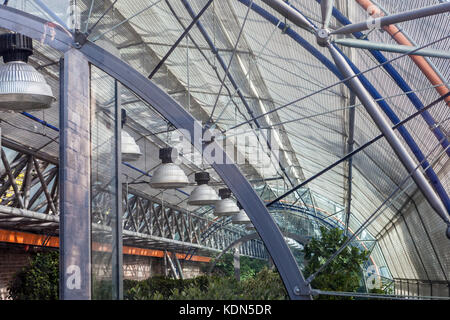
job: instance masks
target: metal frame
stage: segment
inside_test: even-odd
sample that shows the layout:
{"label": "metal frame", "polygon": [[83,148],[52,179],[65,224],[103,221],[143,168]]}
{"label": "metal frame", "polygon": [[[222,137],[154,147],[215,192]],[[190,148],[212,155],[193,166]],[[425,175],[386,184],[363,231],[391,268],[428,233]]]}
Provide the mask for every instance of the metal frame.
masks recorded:
{"label": "metal frame", "polygon": [[[196,24],[198,29],[207,43],[209,47],[214,54],[221,67],[232,86],[235,91],[236,92],[232,95],[237,94],[249,115],[253,118],[255,114],[249,105],[237,83],[233,76],[230,74],[229,69],[210,36],[199,20]],[[278,163],[280,169],[291,185],[294,186],[292,181],[281,162],[273,151],[269,142],[268,137],[261,131],[260,131],[265,141],[267,146]],[[193,19],[195,14],[188,0],[181,0],[189,14]],[[254,119],[253,121],[258,130],[262,128],[260,123],[259,123],[258,119]],[[255,4],[250,0],[249,5],[253,6]],[[205,126],[211,125],[208,122]],[[258,142],[260,138],[257,136]],[[251,122],[250,125],[252,127]]]}
{"label": "metal frame", "polygon": [[[285,23],[282,22],[267,11],[257,5],[253,4],[252,9],[257,13],[268,21],[277,26],[281,30],[308,51],[322,63],[342,81],[345,79],[337,67],[326,57]],[[417,159],[422,163],[422,167],[427,169],[425,173],[432,183],[447,210],[450,211],[450,199],[447,194],[438,177],[427,161],[424,161],[425,157],[415,141],[409,133],[404,127],[400,127],[399,131]],[[338,50],[340,55],[344,56],[346,64],[349,64],[353,72],[358,74],[358,78],[363,84],[365,88],[377,102],[384,112],[395,125],[401,121],[387,103],[373,86],[359,70],[343,53]],[[293,19],[292,22],[297,23],[299,27],[306,28],[311,31],[318,29],[302,15],[298,10],[287,4],[278,0],[264,0],[269,6],[272,5],[284,15]],[[406,92],[409,87],[399,74],[388,62],[382,54],[372,49],[371,52],[384,68],[392,77],[402,90]],[[450,151],[448,148],[448,141],[446,137],[436,125],[430,125],[434,134],[439,141],[446,152],[450,155]],[[417,109],[423,108],[422,104],[415,94],[409,93],[408,97]],[[332,13],[346,23],[351,23],[344,16],[334,8]],[[436,124],[427,111],[422,115],[428,124]],[[237,0],[248,7],[249,0]],[[268,112],[273,112],[285,106],[283,106]],[[347,86],[351,88],[347,82]]]}
{"label": "metal frame", "polygon": [[[374,100],[368,91],[367,86],[363,85],[362,80],[366,84],[366,79],[360,79],[363,77],[356,77],[356,67],[334,46],[329,41],[330,33],[316,27],[308,20],[307,27],[316,31],[319,44],[328,48],[340,72],[347,84],[354,92],[362,103],[389,143],[408,172],[412,173],[412,177],[425,196],[427,200],[437,213],[450,228],[450,222],[448,218],[448,208],[450,204],[447,196],[435,173],[431,170],[426,170],[426,174],[433,178],[434,184],[442,199],[442,201],[437,195],[434,190],[424,176],[421,171],[414,170],[415,163],[397,136],[396,136],[376,105]],[[284,2],[279,0],[264,0],[265,3],[288,18],[292,22],[298,26],[304,28],[305,26],[305,17],[298,11]],[[415,145],[413,149],[420,162],[423,162],[424,158],[414,141],[406,139],[406,141]],[[399,129],[402,134],[407,132],[403,127]],[[440,6],[441,10],[448,10],[447,6]],[[425,161],[423,165],[429,168],[429,164]],[[246,4],[243,0],[238,0]],[[432,10],[427,12],[435,12]]]}
{"label": "metal frame", "polygon": [[[0,192],[1,205],[33,211],[43,211],[48,215],[56,215],[59,213],[58,206],[59,193],[58,182],[58,166],[54,163],[43,160],[37,157],[32,153],[24,153],[18,152],[11,162],[7,159],[4,149],[2,147],[1,152],[1,157],[5,170],[0,176],[1,187]],[[37,192],[31,195],[30,190],[37,187]],[[16,181],[23,182],[19,185]],[[15,151],[13,148],[9,148]]]}
{"label": "metal frame", "polygon": [[[306,282],[299,268],[280,231],[264,205],[250,184],[216,141],[210,143],[214,145],[216,152],[222,150],[226,164],[211,163],[212,166],[236,196],[238,201],[242,203],[244,208],[264,242],[277,267],[289,295],[291,299],[311,299],[311,288]],[[198,137],[193,134],[202,131],[202,126],[185,109],[159,88],[123,61],[92,43],[87,41],[79,50],[90,62],[126,86],[145,101],[151,105],[176,127],[188,130],[191,134],[191,141],[194,146],[202,146],[202,137]],[[50,39],[43,29],[49,22],[18,10],[2,6],[0,6],[0,27],[13,31],[19,32],[50,46],[59,51],[66,52],[75,45],[74,40],[71,34],[57,26],[53,26],[55,33]]]}
{"label": "metal frame", "polygon": [[[149,196],[124,184],[122,190],[123,213],[121,217],[123,222],[123,237],[127,245],[140,246],[150,246],[157,249],[184,252],[190,248],[194,248],[203,254],[209,256],[221,251],[230,243],[241,237],[244,233],[241,229],[230,226],[224,226],[219,222],[213,220],[182,209],[176,206],[164,204],[164,213],[161,209],[161,200]],[[17,152],[10,161],[4,156],[5,171],[0,174],[0,198],[1,202],[0,225],[9,229],[44,233],[54,235],[58,234],[59,210],[53,211],[52,208],[59,208],[59,200],[58,193],[59,189],[58,176],[59,168],[57,162],[50,162],[42,159],[30,152],[26,153],[16,150],[12,146],[7,152],[2,148],[2,153]],[[93,229],[100,232],[112,231],[119,232],[111,222],[110,215],[106,216],[92,210]],[[262,241],[258,240],[244,245],[243,254],[257,259],[267,259]],[[103,201],[106,194],[99,192],[101,188],[96,186],[92,191],[95,195],[92,200],[93,207],[104,206]],[[214,228],[214,234],[209,239],[201,235]],[[21,204],[18,200],[19,196],[24,200]],[[32,188],[37,190],[30,194]],[[220,226],[220,229],[213,227]],[[50,194],[50,198],[45,195]]]}
{"label": "metal frame", "polygon": [[[98,54],[101,56],[105,56],[105,53],[92,46],[92,44],[88,42],[85,46],[79,50],[84,53],[90,58],[93,63],[97,65],[97,63],[103,66],[102,70],[104,68],[109,71],[103,70],[111,74],[111,75],[115,73],[110,67],[118,63],[115,61],[110,61],[110,57],[106,54],[107,59],[104,61],[100,61]],[[350,69],[351,67],[346,61],[341,59],[342,55],[338,52],[333,50],[333,48],[329,46],[330,49],[335,58],[339,68],[347,73],[350,78],[352,73]],[[363,98],[367,98],[368,97],[368,93],[364,91],[357,79],[353,77],[350,81],[353,87],[359,96]],[[408,153],[397,145],[397,148],[394,148],[399,156],[403,161],[406,167],[407,167],[411,167],[411,161],[404,155]],[[421,177],[416,177],[417,181],[419,181],[419,185],[426,190],[430,191],[426,184],[425,179]],[[438,202],[434,201],[434,207],[439,209],[435,210],[441,213],[444,212],[442,206]],[[374,106],[370,97],[366,100],[365,106],[369,105],[369,107]],[[218,171],[221,169],[223,173],[227,172],[229,171],[219,166],[217,166]],[[430,197],[428,198],[433,198],[433,195],[429,192],[424,192]],[[444,215],[440,215],[448,224],[448,219],[443,218],[447,216]],[[260,228],[257,227],[258,231],[262,230],[267,229],[260,226]],[[153,106],[159,110],[158,106],[152,103]],[[185,123],[185,119],[180,121],[180,124]],[[185,117],[182,113],[175,115]],[[395,145],[395,139],[390,142]],[[299,291],[304,294],[307,291],[303,291]],[[153,101],[157,103],[158,98]],[[389,133],[390,127],[387,129]],[[244,209],[248,211],[244,205]],[[192,126],[194,127],[197,125],[195,124]],[[161,114],[165,115],[162,111]],[[252,218],[251,214],[248,215]],[[116,76],[113,75],[116,79],[117,73]],[[129,87],[132,89],[133,91],[133,87]],[[54,45],[59,45],[58,43]],[[356,81],[351,81],[354,79]],[[169,117],[166,118],[170,120]],[[230,188],[234,191],[232,187]],[[19,32],[23,32],[22,30]],[[153,99],[149,99],[150,101]],[[408,162],[410,165],[408,166]],[[434,196],[434,200],[436,200],[435,198]],[[299,292],[297,289],[297,293]],[[238,187],[235,188],[239,189]],[[125,77],[128,78],[130,77]],[[176,119],[179,120],[181,119]]]}
{"label": "metal frame", "polygon": [[[369,52],[381,65],[382,63],[385,70],[392,78],[402,91],[407,94],[408,99],[409,99],[416,109],[420,110],[424,106],[422,102],[416,94],[399,73],[391,63],[386,64],[387,60],[382,53],[376,50],[370,50]],[[444,150],[449,144],[448,139],[436,123],[430,113],[426,112],[421,115],[430,128],[438,141],[440,141]],[[334,7],[333,12],[334,17],[342,24],[346,25],[351,24],[350,20],[335,8]],[[353,34],[354,37],[358,39],[364,38],[364,33],[358,32]],[[447,150],[447,155],[450,155],[450,150]]]}

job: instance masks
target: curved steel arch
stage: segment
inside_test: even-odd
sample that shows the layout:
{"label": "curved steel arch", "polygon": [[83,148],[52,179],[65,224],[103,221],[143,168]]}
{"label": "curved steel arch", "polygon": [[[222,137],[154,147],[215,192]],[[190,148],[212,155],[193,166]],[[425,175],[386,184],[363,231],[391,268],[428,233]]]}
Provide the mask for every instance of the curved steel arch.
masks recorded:
{"label": "curved steel arch", "polygon": [[90,63],[101,69],[127,87],[136,94],[144,101],[152,106],[177,128],[187,130],[191,143],[202,152],[207,145],[223,155],[223,164],[218,164],[208,157],[206,159],[221,177],[226,184],[232,191],[247,213],[264,243],[278,270],[291,299],[300,300],[311,300],[311,287],[305,280],[294,258],[279,229],[264,204],[235,164],[227,155],[218,143],[213,140],[206,144],[202,141],[202,125],[197,121],[179,104],[151,81],[117,57],[88,41],[81,46],[75,41],[76,37],[56,24],[13,8],[0,6],[0,27],[16,32],[21,33],[63,52],[76,47],[83,53]]}
{"label": "curved steel arch", "polygon": [[[394,67],[389,63],[383,65],[383,67],[397,84],[402,91],[406,93],[408,98],[415,107],[415,108],[419,110],[425,107],[422,102],[405,80]],[[427,123],[437,139],[441,144],[444,149],[447,149],[446,153],[450,157],[450,149],[448,149],[449,142],[446,136],[439,127],[436,123],[431,114],[427,110],[421,114],[421,115],[426,122]],[[351,24],[351,21],[346,17],[338,10],[335,7],[333,10],[333,15],[338,21],[344,25]],[[387,60],[385,56],[379,51],[375,50],[368,50],[380,64],[385,63]],[[361,32],[357,32],[353,34],[357,39],[363,38],[364,34]]]}
{"label": "curved steel arch", "polygon": [[[342,81],[344,78],[334,63],[332,62],[312,45],[291,28],[263,8],[253,3],[251,9],[268,21],[277,26],[281,30],[304,48],[322,63],[334,74]],[[399,132],[402,136],[410,149],[414,154],[416,158],[420,163],[434,188],[438,196],[441,200],[448,214],[450,214],[450,199],[439,178],[425,157],[423,153],[413,138],[404,126],[398,128]],[[386,101],[377,99],[382,98],[381,95],[365,76],[362,74],[357,77],[370,94],[377,102],[389,119],[395,124],[401,121]],[[360,71],[342,51],[335,47],[357,75]],[[250,6],[251,0],[237,0],[246,6]],[[379,58],[384,57],[380,52],[373,50],[378,53]],[[334,8],[333,13],[338,12]],[[350,88],[348,83],[343,83],[346,85]],[[392,66],[389,70],[394,70]],[[293,7],[291,8],[298,11],[298,10]],[[433,207],[430,201],[430,205]]]}

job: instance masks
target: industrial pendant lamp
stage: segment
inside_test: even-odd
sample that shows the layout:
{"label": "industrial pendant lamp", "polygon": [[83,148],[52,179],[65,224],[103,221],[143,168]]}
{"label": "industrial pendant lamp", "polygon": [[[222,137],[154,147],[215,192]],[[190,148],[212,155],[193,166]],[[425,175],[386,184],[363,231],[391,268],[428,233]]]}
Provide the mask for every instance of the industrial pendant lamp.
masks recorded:
{"label": "industrial pendant lamp", "polygon": [[240,209],[239,208],[234,201],[230,198],[231,194],[231,190],[227,188],[222,188],[224,189],[219,189],[219,196],[220,196],[222,200],[218,201],[215,206],[214,214],[217,216],[231,216],[239,213]]}
{"label": "industrial pendant lamp", "polygon": [[198,186],[193,190],[188,199],[187,202],[188,205],[202,206],[203,205],[212,205],[219,201],[220,199],[214,189],[210,186],[208,184],[210,177],[208,172],[199,172],[195,174],[195,181],[197,182]]}
{"label": "industrial pendant lamp", "polygon": [[173,163],[172,158],[172,152],[173,148],[169,147],[160,149],[159,153],[159,157],[162,161],[162,165],[156,170],[150,180],[150,185],[152,188],[163,189],[168,189],[181,188],[187,186],[189,182],[188,178],[182,169],[177,165]]}
{"label": "industrial pendant lamp", "polygon": [[250,224],[251,222],[249,218],[246,213],[242,207],[242,205],[238,202],[237,204],[240,209],[239,213],[233,216],[232,219],[232,223],[235,224]]}
{"label": "industrial pendant lamp", "polygon": [[122,161],[128,162],[129,161],[135,161],[139,159],[142,155],[142,154],[139,147],[135,141],[133,137],[124,130],[123,131],[123,127],[126,121],[126,111],[123,109],[121,110],[122,114],[122,119],[121,142],[121,149]]}
{"label": "industrial pendant lamp", "polygon": [[51,87],[47,83],[42,75],[32,66],[27,64],[29,56],[33,54],[32,39],[21,34],[15,33],[0,34],[0,56],[3,56],[3,60],[5,64],[0,66],[0,111],[18,111],[43,109],[51,107],[51,103],[56,100],[52,93]]}
{"label": "industrial pendant lamp", "polygon": [[256,230],[256,229],[253,224],[250,224],[246,226],[246,230],[247,230],[251,231]]}

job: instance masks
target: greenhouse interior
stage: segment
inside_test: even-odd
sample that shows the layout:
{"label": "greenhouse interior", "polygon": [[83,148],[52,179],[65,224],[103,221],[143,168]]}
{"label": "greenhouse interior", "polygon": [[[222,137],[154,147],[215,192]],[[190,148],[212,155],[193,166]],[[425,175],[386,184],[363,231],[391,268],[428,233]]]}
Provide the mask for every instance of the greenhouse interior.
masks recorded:
{"label": "greenhouse interior", "polygon": [[1,133],[0,204],[0,300],[450,300],[450,85],[450,1],[444,0],[135,0],[0,0],[0,125]]}

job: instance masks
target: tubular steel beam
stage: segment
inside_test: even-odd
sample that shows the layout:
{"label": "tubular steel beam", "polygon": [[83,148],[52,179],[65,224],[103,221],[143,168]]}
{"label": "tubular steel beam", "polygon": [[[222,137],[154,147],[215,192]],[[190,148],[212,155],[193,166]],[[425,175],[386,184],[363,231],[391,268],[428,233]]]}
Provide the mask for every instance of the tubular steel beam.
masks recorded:
{"label": "tubular steel beam", "polygon": [[[219,53],[213,41],[208,34],[208,33],[199,20],[197,23],[197,27],[200,32],[210,48],[216,57],[221,67],[226,74],[232,86],[242,102],[246,110],[252,119],[254,117],[254,113],[244,96],[235,79],[230,73],[226,64],[222,57]],[[266,142],[267,146],[274,156],[281,170],[286,177],[290,184],[293,185],[291,178],[286,174],[285,169],[280,160],[275,153],[274,153],[266,135],[261,130],[261,133]],[[188,0],[181,0],[186,9],[192,18],[194,14],[192,7],[190,5]],[[261,128],[260,122],[256,119],[253,121],[258,129]],[[253,9],[254,3],[249,1],[248,6],[251,5],[251,9]]]}
{"label": "tubular steel beam", "polygon": [[192,22],[189,25],[183,32],[181,35],[172,46],[166,54],[160,61],[147,78],[151,79],[153,79],[152,78],[164,63],[170,55],[175,49],[185,36],[189,33],[192,28],[198,21],[205,11],[206,11],[213,1],[214,0],[209,0],[199,13],[194,17]]}
{"label": "tubular steel beam", "polygon": [[291,299],[311,299],[310,293],[310,286],[306,284],[305,280],[299,269],[295,260],[275,222],[267,210],[265,206],[252,187],[231,159],[226,154],[218,143],[213,141],[208,144],[203,144],[202,137],[202,124],[195,120],[185,109],[158,87],[117,57],[116,57],[88,41],[80,50],[87,56],[92,63],[132,90],[146,102],[150,104],[176,127],[189,131],[187,139],[198,149],[210,148],[215,150],[217,154],[223,155],[223,163],[217,163],[206,154],[205,158],[229,187],[243,206],[263,240],[279,271]]}
{"label": "tubular steel beam", "polygon": [[[340,79],[342,79],[340,72],[332,62],[291,28],[282,22],[267,11],[253,3],[252,9],[265,19],[275,25],[278,25],[281,30],[308,51],[329,69],[333,73]],[[410,87],[397,71],[379,51],[374,50],[370,50],[370,52],[389,74],[400,88],[406,93],[408,98],[418,111],[423,108],[423,104]],[[444,149],[447,150],[447,153],[450,157],[450,148],[448,148],[449,143],[447,137],[436,124],[433,118],[428,112],[424,112],[422,116]],[[434,182],[436,187],[440,189],[438,191],[440,196],[446,204],[449,203],[447,208],[450,208],[450,201],[447,194],[433,170],[430,168],[426,173],[430,180]],[[405,140],[420,162],[423,160],[423,154],[417,146],[414,140],[403,127],[400,131]],[[381,106],[386,114],[393,123],[397,123],[399,120],[397,116],[386,102],[379,100],[378,104]],[[375,99],[383,98],[367,79],[362,74],[360,77],[367,89]],[[346,25],[352,23],[334,7],[333,14],[339,22]],[[440,86],[436,87],[443,97],[448,92],[440,91],[440,89],[447,88],[442,86],[442,81]],[[353,35],[359,39],[364,36],[361,32],[357,32]],[[247,6],[249,5],[249,0],[237,0]],[[359,74],[361,72],[351,63],[354,72]],[[287,6],[286,9],[293,10],[293,14],[295,14],[296,9]],[[447,96],[447,102],[450,98]],[[316,0],[319,4],[320,0]],[[412,56],[420,58],[420,56]]]}
{"label": "tubular steel beam", "polygon": [[450,10],[450,3],[443,3],[419,9],[412,10],[400,13],[374,19],[363,22],[351,24],[340,28],[331,32],[331,34],[346,34],[368,30],[375,27],[383,27],[389,25],[421,18],[442,13],[449,12]]}
{"label": "tubular steel beam", "polygon": [[322,23],[322,27],[323,29],[327,29],[330,23],[330,22],[332,15],[334,0],[322,0],[320,4],[321,4]]}
{"label": "tubular steel beam", "polygon": [[[427,78],[435,87],[436,91],[442,96],[449,92],[449,88],[447,87],[445,78],[429,58],[412,55],[410,58]],[[398,44],[402,45],[417,46],[417,43],[414,42],[406,32],[395,25],[383,26],[383,30],[389,34]],[[377,6],[386,16],[391,14],[373,0],[355,0],[361,7],[367,11],[370,8],[374,9],[371,15],[378,14]],[[445,101],[450,107],[450,98]],[[354,34],[356,38],[361,38],[360,36]],[[349,24],[348,21],[343,23],[344,25]],[[439,2],[448,2],[447,0]],[[448,154],[450,157],[450,150]],[[361,32],[357,33],[362,35]]]}
{"label": "tubular steel beam", "polygon": [[[381,134],[369,141],[359,147],[333,163],[319,172],[315,174],[292,189],[286,192],[280,196],[266,204],[267,208],[275,204],[281,200],[295,191],[303,187],[313,180],[322,175],[336,166],[343,162],[347,160],[354,155],[369,146],[383,137],[383,134]],[[397,129],[423,112],[429,109],[436,104],[445,100],[445,98],[450,97],[450,91],[448,94],[436,100],[427,106],[411,115],[405,119],[401,121],[391,128],[394,130]]]}
{"label": "tubular steel beam", "polygon": [[[345,232],[346,236],[348,233],[349,223],[351,215],[352,186],[353,170],[353,159],[351,156],[348,160],[347,193],[347,201],[345,211],[346,216],[345,225]],[[350,108],[348,116],[348,126],[349,130],[347,142],[347,153],[353,152],[354,148],[354,135],[355,115],[356,111],[355,107]],[[356,96],[352,93],[349,101],[350,105],[355,105],[356,101]]]}
{"label": "tubular steel beam", "polygon": [[[387,60],[382,53],[376,50],[370,50],[371,55],[382,65],[385,70],[392,78],[403,92],[407,93],[407,96],[416,109],[420,110],[424,105],[417,95],[394,67],[390,64],[386,64]],[[409,56],[426,76],[436,89],[437,92],[442,96],[446,95],[449,91],[435,71],[427,64],[426,59],[420,56]],[[447,150],[447,154],[450,158],[450,149],[448,149],[449,142],[446,134],[444,134],[429,112],[422,113],[422,117],[425,121],[437,139],[441,144],[443,148]],[[402,44],[414,46],[414,44],[405,37],[395,25],[383,28],[400,44]],[[351,24],[351,21],[340,12],[335,9],[333,13],[336,19],[341,23],[345,25]],[[366,37],[362,32],[357,32],[352,35],[359,39]],[[373,4],[369,1],[364,0],[365,6],[364,4],[364,9],[369,7]],[[449,103],[450,97],[447,96],[446,102]],[[359,4],[363,0],[357,0]]]}
{"label": "tubular steel beam", "polygon": [[[427,185],[430,187],[427,180],[425,179],[420,171],[417,171],[414,175],[423,177],[423,179],[419,178],[423,183],[427,191],[431,191],[429,195],[434,204],[430,203],[432,206],[437,208],[439,214],[449,226],[450,230],[450,223],[447,216],[448,209],[450,205],[448,200],[448,196],[439,181],[439,180],[430,167],[426,172],[430,177],[434,177],[432,180],[441,197],[442,201],[446,200],[445,201],[445,206],[436,195],[433,189],[429,190],[426,186]],[[353,69],[349,66],[350,61],[347,61],[341,53],[337,49],[333,47],[333,51],[337,53],[343,63],[348,66],[348,70],[353,77],[350,82],[354,82],[356,78]],[[302,16],[300,12],[287,5],[283,8],[290,13],[290,16]],[[415,153],[421,163],[423,162],[427,167],[429,165],[423,161],[425,160],[421,155],[420,150],[415,150],[418,148],[412,148],[416,151]],[[360,84],[362,89],[367,93],[367,97],[373,102],[375,103],[372,98],[367,91],[358,78],[357,81]],[[406,135],[405,139],[408,138],[407,142],[415,144],[413,140],[411,141],[409,140],[409,136],[403,127],[399,129],[403,131],[403,135]],[[267,0],[266,4],[267,3],[270,5],[278,1],[272,0]],[[266,11],[265,15],[259,7],[260,14],[264,15],[265,17],[269,18]],[[401,144],[397,137],[394,138],[398,141],[405,152],[406,151]],[[409,156],[409,154],[405,153],[407,158],[412,160]],[[365,78],[365,85],[369,84]],[[245,4],[245,0],[238,0],[242,2]],[[341,75],[343,70],[339,70]],[[346,78],[345,73],[343,78]],[[334,70],[331,67],[330,70]],[[313,27],[317,29],[314,25]],[[331,45],[327,44],[329,47]],[[403,159],[402,162],[406,159]]]}
{"label": "tubular steel beam", "polygon": [[[316,28],[307,18],[300,14],[293,14],[292,7],[287,3],[281,0],[262,0],[262,1],[281,14],[288,20],[289,20],[298,26],[302,28],[312,29],[315,30]],[[332,10],[332,5],[331,8]]]}
{"label": "tubular steel beam", "polygon": [[354,73],[350,66],[342,55],[337,50],[333,45],[328,44],[328,48],[331,54],[342,74],[347,78],[352,77],[348,82],[363,105],[396,154],[408,172],[412,173],[412,177],[432,207],[450,228],[450,223],[447,210],[441,200],[436,194],[432,187],[421,171],[415,170],[416,164],[407,151],[399,139],[378,108],[375,102],[364,87],[358,78],[354,77]]}
{"label": "tubular steel beam", "polygon": [[[413,46],[391,44],[374,42],[370,41],[350,38],[345,38],[343,39],[334,39],[333,42],[344,46],[349,47],[365,49],[382,51],[400,53],[407,53],[418,48]],[[450,52],[441,50],[429,49],[420,49],[415,51],[413,55],[414,55],[443,58],[450,59]]]}
{"label": "tubular steel beam", "polygon": [[[275,24],[289,36],[307,50],[321,62],[340,79],[344,79],[339,71],[333,63],[307,41],[299,36],[292,28],[286,28],[286,24],[280,21],[268,12],[257,5],[253,5],[252,9],[273,24]],[[399,131],[402,136],[420,163],[423,163],[423,168],[427,168],[426,173],[445,205],[448,211],[450,211],[450,200],[447,193],[435,172],[424,159],[424,155],[413,138],[409,133],[406,128],[400,126]],[[374,99],[377,99],[380,106],[392,122],[396,124],[400,122],[399,118],[378,92],[363,74],[348,60],[352,67],[355,73],[360,74],[359,77]],[[382,63],[383,67],[393,78],[402,90],[406,92],[411,92],[411,89],[395,69],[389,64],[384,56],[379,51],[371,50],[371,52],[378,61]],[[423,117],[444,149],[446,150],[448,155],[450,155],[450,148],[447,147],[449,143],[446,137],[436,124],[434,120],[427,112],[423,112]],[[423,105],[418,97],[413,93],[409,93],[408,97],[417,109],[422,110]],[[337,19],[343,23],[348,23],[345,17],[333,8],[333,12]],[[291,11],[293,16],[298,12],[292,7],[286,7]],[[237,0],[245,5],[249,5],[248,0]],[[274,112],[283,106],[273,109]]]}

